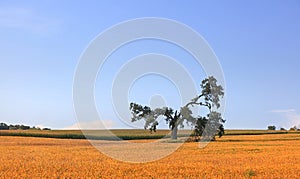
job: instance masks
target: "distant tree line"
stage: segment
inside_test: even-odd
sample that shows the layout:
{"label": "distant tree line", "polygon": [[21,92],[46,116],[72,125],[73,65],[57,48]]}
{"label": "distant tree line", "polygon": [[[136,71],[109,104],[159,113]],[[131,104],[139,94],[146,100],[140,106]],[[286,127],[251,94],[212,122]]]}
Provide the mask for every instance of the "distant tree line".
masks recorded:
{"label": "distant tree line", "polygon": [[[294,126],[289,129],[291,131],[300,131],[300,128],[296,127],[298,126]],[[269,130],[276,130],[276,126],[272,125],[271,125],[266,128]],[[285,128],[281,127],[280,130],[287,130]]]}
{"label": "distant tree line", "polygon": [[5,123],[0,123],[0,130],[27,130],[31,129],[40,130],[52,130],[49,128],[44,128],[42,129],[38,127],[33,126],[33,127],[28,126],[24,125],[17,125],[19,124],[15,125],[8,125]]}
{"label": "distant tree line", "polygon": [[294,126],[292,127],[288,130],[295,131],[300,131],[300,128],[296,127],[298,126]]}

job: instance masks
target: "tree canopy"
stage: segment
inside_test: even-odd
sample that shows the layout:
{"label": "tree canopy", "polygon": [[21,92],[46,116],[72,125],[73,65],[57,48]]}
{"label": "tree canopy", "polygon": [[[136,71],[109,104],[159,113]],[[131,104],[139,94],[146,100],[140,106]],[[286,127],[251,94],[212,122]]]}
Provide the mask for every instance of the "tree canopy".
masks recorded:
{"label": "tree canopy", "polygon": [[[200,85],[201,89],[201,93],[194,98],[189,102],[178,110],[175,110],[170,107],[165,107],[152,109],[148,106],[143,106],[134,102],[130,103],[130,108],[132,116],[131,120],[133,122],[141,120],[145,120],[144,128],[155,132],[159,124],[157,119],[161,116],[163,116],[165,121],[169,124],[169,127],[172,132],[172,139],[177,139],[177,135],[178,127],[184,128],[184,124],[191,124],[194,128],[194,136],[200,136],[205,133],[206,137],[210,138],[215,136],[215,132],[216,130],[220,138],[224,133],[224,129],[223,124],[225,121],[217,110],[220,106],[220,100],[224,95],[223,87],[217,84],[217,80],[213,76],[209,76],[209,77],[203,80]],[[191,107],[198,106],[206,108],[210,112],[205,116],[194,116]]]}

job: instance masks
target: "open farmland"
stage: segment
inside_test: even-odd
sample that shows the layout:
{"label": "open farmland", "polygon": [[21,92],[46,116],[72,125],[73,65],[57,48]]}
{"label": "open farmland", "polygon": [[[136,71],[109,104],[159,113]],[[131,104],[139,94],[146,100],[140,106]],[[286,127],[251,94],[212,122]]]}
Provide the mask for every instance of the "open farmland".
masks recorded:
{"label": "open farmland", "polygon": [[[83,135],[82,130],[0,130],[0,136],[13,136],[36,137],[54,138],[75,139],[83,139],[87,138],[103,140],[108,140],[115,139],[107,135],[104,130],[87,130],[88,136]],[[158,130],[155,132],[150,133],[149,130],[137,129],[112,129],[111,132],[121,139],[127,140],[144,139],[157,139],[165,137],[170,137],[170,130]],[[274,134],[299,133],[300,135],[300,131],[289,131],[267,130],[226,130],[224,135],[257,135]],[[190,130],[179,130],[178,136],[189,136],[192,131]]]}
{"label": "open farmland", "polygon": [[[276,134],[254,135],[228,135],[208,144],[205,148],[198,148],[199,143],[184,143],[178,150],[167,157],[153,162],[136,164],[123,162],[112,159],[101,153],[90,144],[87,140],[73,139],[63,139],[41,138],[10,136],[0,136],[0,178],[252,178],[298,178],[300,175],[300,133],[293,134]],[[141,140],[138,142],[145,142]]]}

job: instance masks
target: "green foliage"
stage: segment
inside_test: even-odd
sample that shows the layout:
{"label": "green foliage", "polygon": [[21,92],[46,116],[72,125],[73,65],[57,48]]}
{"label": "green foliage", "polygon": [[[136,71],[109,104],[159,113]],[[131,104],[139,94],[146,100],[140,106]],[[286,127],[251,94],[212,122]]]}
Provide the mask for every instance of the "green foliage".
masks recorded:
{"label": "green foliage", "polygon": [[[154,110],[147,106],[142,106],[138,104],[134,103],[130,103],[130,108],[132,115],[132,120],[130,121],[134,122],[143,119],[145,120],[144,128],[155,132],[158,124],[157,120],[160,116],[164,116],[166,121],[169,125],[169,126],[172,131],[177,129],[178,124],[178,120],[181,115],[181,114],[176,111],[174,113],[172,108],[165,107],[163,108],[158,108],[154,109]],[[175,133],[173,133],[172,138],[177,138],[177,131],[176,130],[176,135]]]}
{"label": "green foliage", "polygon": [[217,80],[212,76],[210,76],[202,81],[201,85],[200,85],[202,89],[201,95],[203,96],[205,100],[205,104],[209,105],[209,108],[211,108],[211,106],[216,106],[218,109],[220,106],[220,97],[223,97],[224,95],[223,88],[222,86],[217,84]]}
{"label": "green foliage", "polygon": [[[5,123],[0,123],[0,130],[27,130],[31,129],[32,130],[40,130],[40,128],[36,128],[34,125],[32,128],[30,126],[22,125],[17,125],[19,124],[15,125],[8,125]],[[45,128],[49,130],[51,129]]]}
{"label": "green foliage", "polygon": [[[202,81],[200,85],[201,89],[202,89],[201,94],[197,96],[184,106],[180,108],[180,111],[175,111],[171,108],[167,107],[152,109],[150,107],[141,105],[136,103],[130,103],[130,108],[132,116],[132,122],[140,120],[145,120],[144,129],[150,129],[151,132],[156,130],[158,124],[157,119],[161,116],[163,116],[165,120],[169,125],[169,127],[172,132],[172,139],[177,139],[177,131],[178,127],[184,128],[184,124],[191,125],[195,127],[194,136],[200,137],[203,134],[210,138],[215,136],[215,132],[216,130],[220,138],[224,133],[224,126],[221,124],[226,121],[222,119],[221,114],[216,111],[220,106],[220,98],[224,97],[223,87],[217,84],[217,80],[211,76]],[[198,116],[193,116],[192,111],[190,108],[195,106],[206,107],[209,111],[206,117]]]}
{"label": "green foliage", "polygon": [[8,130],[9,128],[9,126],[8,125],[4,123],[0,123],[0,130]]}
{"label": "green foliage", "polygon": [[217,131],[217,136],[218,134],[219,138],[223,136],[225,132],[224,127],[222,124],[223,123],[226,121],[221,117],[221,114],[214,111],[213,111],[206,116],[208,117],[200,117],[197,119],[194,131],[194,138],[195,136],[198,141],[200,136],[206,137],[209,139],[215,140],[215,131]]}
{"label": "green foliage", "polygon": [[276,126],[272,125],[273,126],[268,126],[268,130],[276,130]]}

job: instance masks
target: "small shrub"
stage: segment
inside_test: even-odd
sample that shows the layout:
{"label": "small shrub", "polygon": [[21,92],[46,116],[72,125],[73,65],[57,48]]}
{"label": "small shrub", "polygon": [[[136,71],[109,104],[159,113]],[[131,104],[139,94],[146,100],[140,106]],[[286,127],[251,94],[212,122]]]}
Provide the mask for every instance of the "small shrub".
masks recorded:
{"label": "small shrub", "polygon": [[250,169],[248,169],[245,173],[246,178],[247,177],[251,177],[256,176],[256,174],[254,170]]}

